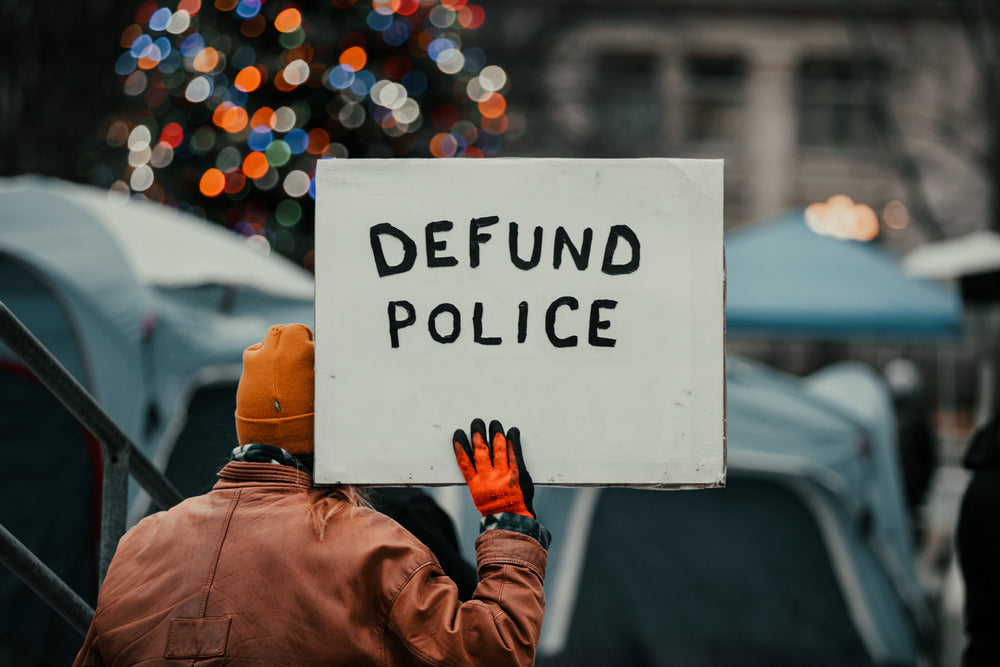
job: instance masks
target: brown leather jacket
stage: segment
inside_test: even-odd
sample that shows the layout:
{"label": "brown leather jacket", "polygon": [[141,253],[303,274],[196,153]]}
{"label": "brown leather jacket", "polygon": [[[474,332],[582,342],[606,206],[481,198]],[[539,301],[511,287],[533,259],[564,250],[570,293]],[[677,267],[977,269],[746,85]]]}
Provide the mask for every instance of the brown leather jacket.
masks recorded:
{"label": "brown leather jacket", "polygon": [[213,490],[143,520],[122,538],[101,590],[96,613],[75,665],[338,665],[523,665],[533,663],[544,611],[543,580],[547,554],[538,541],[520,533],[501,529],[485,531],[476,542],[480,582],[471,601],[460,603],[456,585],[444,575],[437,561],[423,544],[386,516],[365,508],[340,512],[330,519],[322,542],[316,536],[308,517],[310,476],[287,466],[232,461],[223,468]]}

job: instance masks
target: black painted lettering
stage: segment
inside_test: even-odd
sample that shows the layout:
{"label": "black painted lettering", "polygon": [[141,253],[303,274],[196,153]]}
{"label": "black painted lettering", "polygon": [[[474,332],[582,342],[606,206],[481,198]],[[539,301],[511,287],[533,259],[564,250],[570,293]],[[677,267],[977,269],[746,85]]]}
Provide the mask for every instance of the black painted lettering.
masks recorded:
{"label": "black painted lettering", "polygon": [[[390,301],[388,304],[388,317],[390,340],[392,348],[399,348],[398,330],[404,327],[412,325],[416,322],[416,315],[414,306],[410,302],[403,300],[398,301]],[[407,312],[405,318],[401,320],[397,318],[397,307],[402,309]]]}
{"label": "black painted lettering", "polygon": [[599,299],[592,303],[590,312],[589,331],[588,338],[591,346],[600,347],[614,347],[616,343],[616,339],[599,336],[598,331],[610,328],[610,321],[601,319],[601,309],[614,309],[618,304],[617,300]]}
{"label": "black painted lettering", "polygon": [[[459,336],[461,327],[460,322],[460,313],[455,305],[448,303],[441,303],[430,312],[428,319],[428,327],[431,338],[439,343],[446,344],[455,342]],[[437,319],[439,315],[446,312],[452,315],[452,325],[451,332],[446,335],[442,335],[439,331],[437,325]]]}
{"label": "black painted lettering", "polygon": [[479,247],[491,238],[491,234],[478,232],[481,228],[498,223],[500,217],[496,216],[486,216],[488,217],[473,218],[470,223],[470,235],[469,239],[470,261],[470,266],[474,268],[480,264],[480,256]]}
{"label": "black painted lettering", "polygon": [[565,296],[557,299],[550,304],[546,311],[545,320],[545,325],[546,333],[553,346],[559,348],[576,346],[578,338],[575,335],[562,338],[556,335],[555,330],[556,310],[562,306],[567,306],[572,310],[577,310],[579,306],[577,299],[569,296]]}
{"label": "black painted lettering", "polygon": [[518,224],[512,221],[509,226],[509,246],[511,261],[518,268],[524,270],[528,270],[533,268],[538,265],[541,257],[542,235],[544,230],[539,226],[535,226],[533,234],[533,245],[531,255],[531,259],[527,261],[520,259],[518,252]]}
{"label": "black painted lettering", "polygon": [[474,308],[473,320],[474,332],[474,342],[485,345],[499,345],[502,341],[502,337],[483,337],[483,302],[476,302]]}
{"label": "black painted lettering", "polygon": [[518,312],[517,343],[524,343],[526,339],[527,327],[528,304],[526,300],[519,303]]}
{"label": "black painted lettering", "polygon": [[591,245],[594,231],[590,228],[584,228],[582,247],[578,250],[573,243],[564,227],[560,226],[555,230],[553,250],[553,265],[555,269],[559,269],[562,262],[563,249],[568,248],[575,264],[578,270],[584,270],[588,267]]}
{"label": "black painted lettering", "polygon": [[[413,266],[416,258],[416,244],[407,234],[388,223],[381,223],[370,227],[370,243],[379,277],[383,277],[388,275],[406,272]],[[392,236],[402,244],[403,257],[399,264],[391,266],[387,262],[382,245],[382,239],[384,235]]]}
{"label": "black painted lettering", "polygon": [[438,267],[448,267],[458,265],[458,260],[454,257],[446,256],[438,257],[436,252],[443,251],[446,247],[446,241],[437,241],[434,236],[437,232],[446,232],[451,230],[453,226],[453,222],[446,220],[427,223],[425,230],[425,237],[427,257],[427,266],[431,268]]}
{"label": "black painted lettering", "polygon": [[[603,260],[602,272],[611,275],[620,275],[634,272],[638,268],[640,261],[640,246],[639,239],[631,228],[625,225],[614,225],[610,229]],[[620,238],[625,240],[631,247],[631,255],[629,261],[622,264],[615,264],[613,260],[617,245]]]}

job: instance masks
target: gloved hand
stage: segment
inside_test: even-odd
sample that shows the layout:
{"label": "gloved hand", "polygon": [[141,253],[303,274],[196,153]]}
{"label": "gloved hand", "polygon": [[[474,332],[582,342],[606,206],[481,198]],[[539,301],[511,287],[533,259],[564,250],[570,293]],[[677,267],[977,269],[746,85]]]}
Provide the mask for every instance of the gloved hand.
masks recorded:
{"label": "gloved hand", "polygon": [[503,512],[507,512],[535,518],[532,502],[534,490],[531,478],[524,465],[520,442],[519,429],[512,427],[505,436],[502,425],[496,420],[491,421],[488,441],[484,421],[477,418],[471,424],[471,441],[461,429],[455,431],[453,442],[456,458],[471,493],[474,503],[483,516]]}

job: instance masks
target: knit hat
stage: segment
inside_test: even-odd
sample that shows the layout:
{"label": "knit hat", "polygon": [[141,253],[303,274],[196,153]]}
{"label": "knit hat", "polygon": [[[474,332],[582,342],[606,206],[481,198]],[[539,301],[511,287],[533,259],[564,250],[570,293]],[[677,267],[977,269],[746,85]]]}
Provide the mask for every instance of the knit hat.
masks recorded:
{"label": "knit hat", "polygon": [[293,454],[311,454],[314,450],[314,346],[312,329],[302,324],[272,325],[261,343],[248,347],[243,353],[243,371],[237,390],[235,419],[239,444],[265,444],[280,447]]}

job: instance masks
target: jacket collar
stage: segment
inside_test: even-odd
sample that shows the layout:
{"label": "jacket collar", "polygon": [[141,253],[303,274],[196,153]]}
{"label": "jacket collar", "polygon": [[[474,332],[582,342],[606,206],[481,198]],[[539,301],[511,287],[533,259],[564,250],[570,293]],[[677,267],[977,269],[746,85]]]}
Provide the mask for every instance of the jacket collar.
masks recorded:
{"label": "jacket collar", "polygon": [[219,480],[213,488],[226,488],[238,485],[255,484],[275,484],[306,488],[310,488],[312,484],[312,477],[306,472],[287,466],[269,463],[230,461],[217,473]]}

